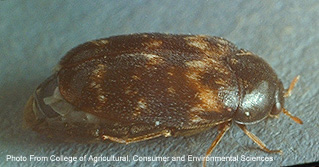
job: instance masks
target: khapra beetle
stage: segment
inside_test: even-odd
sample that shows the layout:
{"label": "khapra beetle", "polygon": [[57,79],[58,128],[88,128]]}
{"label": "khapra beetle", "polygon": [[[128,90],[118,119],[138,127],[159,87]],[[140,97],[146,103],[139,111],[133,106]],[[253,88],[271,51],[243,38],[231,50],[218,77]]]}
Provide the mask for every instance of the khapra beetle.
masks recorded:
{"label": "khapra beetle", "polygon": [[264,151],[271,153],[281,151],[268,149],[264,143],[246,129],[246,125],[257,123],[270,116],[271,117],[279,115],[281,111],[298,123],[303,124],[300,119],[293,116],[284,108],[284,97],[288,96],[299,78],[297,77],[293,80],[288,90],[284,90],[283,85],[272,68],[262,59],[251,52],[238,48],[230,42],[222,38],[199,35],[179,35],[152,33],[145,33],[110,37],[85,43],[69,51],[61,60],[54,73],[38,87],[27,103],[24,113],[26,124],[34,130],[49,136],[70,140],[85,140],[108,139],[115,142],[126,144],[150,139],[162,136],[184,136],[198,133],[218,125],[220,132],[208,150],[204,161],[206,165],[206,158],[213,150],[230,127],[230,123],[234,122]]}

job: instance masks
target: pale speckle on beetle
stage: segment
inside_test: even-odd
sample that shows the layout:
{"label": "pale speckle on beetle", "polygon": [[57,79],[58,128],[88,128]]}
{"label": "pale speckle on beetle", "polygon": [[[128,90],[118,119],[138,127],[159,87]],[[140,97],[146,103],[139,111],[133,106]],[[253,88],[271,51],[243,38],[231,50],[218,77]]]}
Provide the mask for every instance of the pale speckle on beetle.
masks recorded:
{"label": "pale speckle on beetle", "polygon": [[104,95],[99,95],[99,98],[101,102],[105,102],[106,98]]}
{"label": "pale speckle on beetle", "polygon": [[138,117],[141,113],[141,112],[137,107],[134,112],[133,110],[133,115],[134,117]]}
{"label": "pale speckle on beetle", "polygon": [[96,40],[91,42],[97,46],[101,46],[99,47],[104,46],[110,42],[107,40]]}
{"label": "pale speckle on beetle", "polygon": [[246,117],[247,116],[250,116],[250,113],[249,112],[245,112]]}
{"label": "pale speckle on beetle", "polygon": [[[227,82],[226,84],[225,80],[219,79],[218,78],[215,82],[216,84],[224,86],[227,86]],[[225,74],[226,74],[226,73],[225,72]]]}
{"label": "pale speckle on beetle", "polygon": [[212,63],[209,63],[213,61],[212,59],[208,59],[206,60],[197,60],[189,61],[185,63],[187,67],[192,68],[194,68],[198,70],[203,71]]}
{"label": "pale speckle on beetle", "polygon": [[136,109],[137,110],[143,109],[147,109],[147,104],[145,99],[143,98],[141,98],[137,103],[138,105]]}
{"label": "pale speckle on beetle", "polygon": [[186,40],[188,45],[196,47],[202,50],[206,50],[208,49],[208,45],[205,41],[201,40],[199,41],[197,37],[192,37],[184,39]]}
{"label": "pale speckle on beetle", "polygon": [[160,125],[160,121],[156,121],[155,123],[155,127],[156,126]]}
{"label": "pale speckle on beetle", "polygon": [[140,77],[136,75],[132,75],[132,78],[135,80],[140,80],[141,78]]}
{"label": "pale speckle on beetle", "polygon": [[195,107],[196,107],[200,110],[198,111],[213,112],[219,112],[219,106],[215,103],[216,101],[216,97],[215,99],[217,93],[218,92],[207,89],[200,88],[198,89],[199,93],[198,96],[201,101],[202,102],[198,103]]}
{"label": "pale speckle on beetle", "polygon": [[205,120],[201,118],[197,115],[194,115],[191,119],[191,121],[196,123],[200,122],[205,121]]}
{"label": "pale speckle on beetle", "polygon": [[154,65],[159,64],[164,62],[162,58],[160,56],[153,54],[147,54],[141,53],[143,54],[139,54],[141,55],[148,59],[148,61],[147,65]]}
{"label": "pale speckle on beetle", "polygon": [[[90,87],[91,87],[93,92],[97,92],[96,93],[98,97],[99,103],[106,103],[108,99],[107,99],[105,95],[106,93],[102,88],[103,83],[103,79],[102,77],[107,73],[107,69],[106,65],[102,64],[98,64],[94,70],[93,68],[92,75],[90,77],[92,82],[90,83]],[[98,105],[97,108],[99,107]]]}
{"label": "pale speckle on beetle", "polygon": [[169,87],[168,89],[167,87],[167,91],[172,94],[175,94],[176,92],[176,91],[173,87]]}
{"label": "pale speckle on beetle", "polygon": [[161,46],[163,42],[159,40],[153,40],[149,41],[145,43],[144,43],[147,48],[150,49],[155,49]]}
{"label": "pale speckle on beetle", "polygon": [[171,72],[168,72],[166,73],[170,76],[171,76],[175,75]]}
{"label": "pale speckle on beetle", "polygon": [[153,54],[140,54],[142,55],[146,57],[146,58],[150,60],[155,59],[159,59],[161,58],[157,55]]}
{"label": "pale speckle on beetle", "polygon": [[236,64],[238,63],[238,60],[234,59],[230,59],[230,62],[235,65]]}
{"label": "pale speckle on beetle", "polygon": [[200,76],[198,72],[191,72],[193,73],[189,73],[185,74],[189,80],[194,81],[196,81],[200,79],[201,78],[201,74]]}

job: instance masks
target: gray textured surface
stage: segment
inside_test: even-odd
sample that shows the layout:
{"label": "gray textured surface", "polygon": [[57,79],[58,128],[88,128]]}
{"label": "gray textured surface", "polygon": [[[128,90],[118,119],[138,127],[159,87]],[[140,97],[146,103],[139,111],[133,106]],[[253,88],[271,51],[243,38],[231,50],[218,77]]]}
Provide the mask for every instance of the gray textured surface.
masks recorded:
{"label": "gray textured surface", "polygon": [[[191,0],[178,3],[174,1],[97,1],[93,4],[88,1],[47,1],[35,0],[31,1],[3,0],[0,4],[0,150],[0,166],[25,166],[34,165],[52,166],[93,165],[93,162],[77,162],[73,163],[61,162],[16,162],[6,161],[6,155],[21,156],[29,157],[31,155],[41,156],[62,155],[79,157],[85,155],[102,156],[130,156],[136,155],[143,156],[179,156],[188,155],[199,156],[204,155],[216,135],[216,128],[201,134],[190,137],[170,138],[160,138],[139,143],[127,145],[108,143],[83,144],[79,143],[59,143],[48,139],[31,131],[22,128],[22,111],[27,99],[38,85],[50,74],[53,67],[68,50],[83,42],[94,39],[114,35],[141,32],[157,32],[180,33],[205,34],[225,37],[240,47],[247,49],[263,57],[276,71],[286,87],[295,76],[301,74],[301,79],[291,97],[286,100],[286,108],[299,117],[304,121],[304,125],[298,125],[285,116],[281,115],[280,119],[269,119],[267,123],[263,122],[257,125],[248,126],[250,130],[272,149],[281,148],[284,152],[283,156],[261,152],[254,143],[237,127],[233,126],[214,151],[212,156],[250,156],[273,157],[273,162],[208,162],[209,166],[215,165],[238,166],[252,166],[261,165],[268,166],[289,165],[319,160],[319,123],[318,100],[319,85],[319,1],[278,1],[274,0],[262,1],[253,0],[237,1],[228,0],[224,1],[196,1]],[[98,162],[95,166],[120,166],[125,165],[148,166],[202,166],[201,162],[174,161],[162,162],[134,162]]]}

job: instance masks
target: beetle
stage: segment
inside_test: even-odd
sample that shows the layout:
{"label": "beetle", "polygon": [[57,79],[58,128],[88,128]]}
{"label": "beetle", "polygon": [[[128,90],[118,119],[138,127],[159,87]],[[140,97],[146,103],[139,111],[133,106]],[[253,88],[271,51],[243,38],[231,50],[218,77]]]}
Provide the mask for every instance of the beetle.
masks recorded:
{"label": "beetle", "polygon": [[185,136],[195,134],[209,129],[215,126],[219,126],[219,133],[207,151],[204,161],[204,166],[208,157],[234,121],[262,150],[271,153],[277,153],[282,151],[268,149],[264,143],[246,129],[246,125],[258,123],[268,117],[276,117],[282,112],[292,118],[296,123],[303,124],[300,119],[291,115],[284,107],[284,97],[288,97],[298,80],[299,76],[294,79],[287,90],[283,89],[283,84],[269,64],[253,53],[244,49],[238,49],[234,44],[223,38],[200,35],[180,35],[153,33],[144,33],[140,34],[122,35],[87,42],[72,49],[62,58],[53,75],[40,84],[33,95],[29,98],[24,111],[24,118],[26,125],[38,132],[67,141],[98,140],[110,140],[115,142],[128,144],[163,136]]}

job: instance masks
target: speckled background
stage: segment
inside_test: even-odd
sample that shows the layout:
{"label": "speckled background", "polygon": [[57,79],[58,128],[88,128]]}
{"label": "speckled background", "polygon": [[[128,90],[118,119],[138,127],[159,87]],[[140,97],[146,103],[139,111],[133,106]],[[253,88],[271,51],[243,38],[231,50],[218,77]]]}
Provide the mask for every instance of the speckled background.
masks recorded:
{"label": "speckled background", "polygon": [[[280,119],[273,119],[247,127],[272,149],[280,149],[284,150],[284,155],[270,154],[260,151],[257,147],[237,126],[233,126],[216,148],[211,156],[218,157],[234,156],[259,157],[272,157],[273,161],[259,161],[213,162],[208,162],[208,166],[222,165],[227,166],[254,166],[258,165],[269,166],[289,165],[317,161],[319,160],[319,114],[318,110],[319,100],[318,96],[319,88],[319,1],[313,0],[304,1],[278,0],[260,1],[256,0],[192,1],[151,1],[147,0],[131,1],[97,1],[71,0],[67,1],[17,0],[0,0],[0,166],[80,166],[93,165],[93,162],[61,162],[43,161],[33,162],[29,160],[30,155],[49,157],[53,155],[59,155],[80,157],[86,155],[111,157],[129,156],[130,162],[97,162],[95,166],[121,166],[125,165],[138,166],[201,166],[202,162],[179,161],[157,162],[133,161],[132,156],[157,156],[161,157],[186,156],[203,156],[217,134],[215,128],[204,133],[189,137],[169,138],[160,138],[128,145],[124,145],[110,142],[89,144],[73,143],[62,143],[50,140],[30,130],[22,129],[22,112],[25,103],[36,87],[51,73],[52,69],[62,56],[70,49],[86,41],[114,35],[143,32],[154,32],[200,34],[204,34],[224,37],[233,42],[238,46],[249,50],[263,57],[276,71],[286,87],[297,74],[301,75],[301,79],[294,90],[292,96],[286,100],[286,107],[293,114],[298,116],[304,121],[304,125],[298,125],[282,114]],[[18,162],[6,159],[7,155],[17,157],[24,156],[28,158],[26,162]]]}

